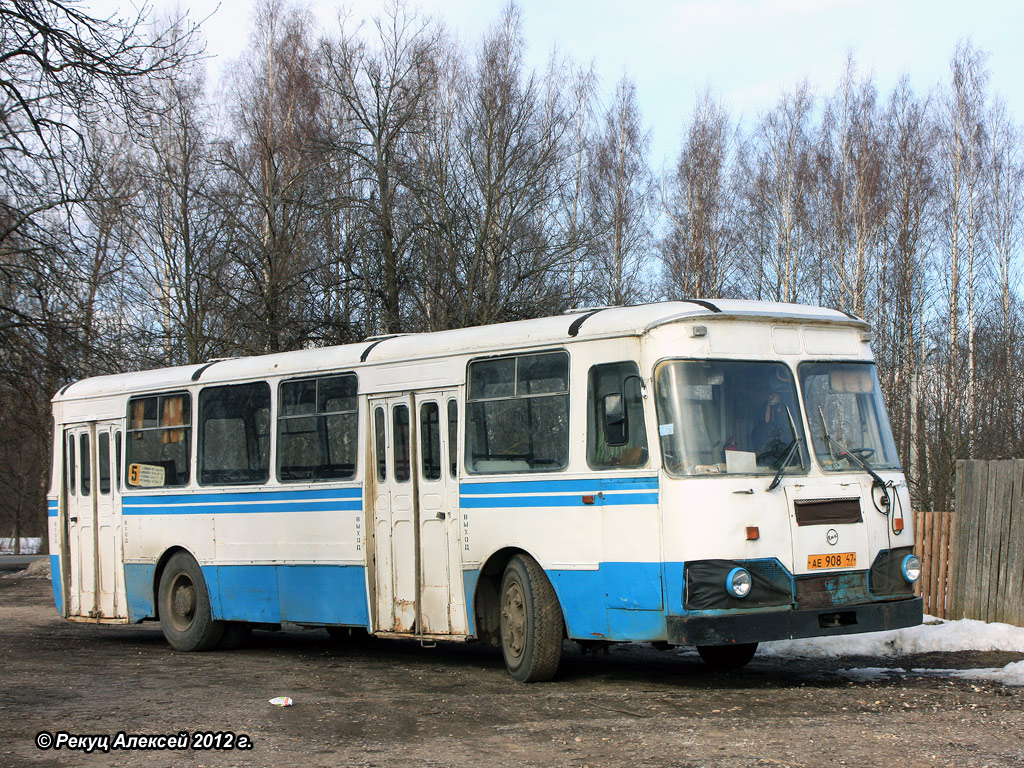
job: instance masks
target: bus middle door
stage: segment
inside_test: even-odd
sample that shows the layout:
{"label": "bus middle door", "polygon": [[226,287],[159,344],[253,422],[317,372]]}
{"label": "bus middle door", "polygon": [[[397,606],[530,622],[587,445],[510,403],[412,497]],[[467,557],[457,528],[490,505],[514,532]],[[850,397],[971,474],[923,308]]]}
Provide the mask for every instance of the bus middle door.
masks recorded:
{"label": "bus middle door", "polygon": [[417,578],[415,491],[412,472],[410,408],[411,399],[408,395],[370,399],[374,457],[373,498],[373,528],[374,576],[376,611],[375,630],[385,632],[410,633],[416,631]]}
{"label": "bus middle door", "polygon": [[458,486],[452,432],[457,422],[457,406],[454,391],[370,398],[370,420],[373,439],[373,489],[374,577],[377,631],[439,636],[465,630],[465,616],[460,589],[452,589],[452,572],[461,580],[461,571],[457,561],[453,570],[451,559],[459,553],[449,545],[459,537],[449,538],[449,528],[458,525]]}

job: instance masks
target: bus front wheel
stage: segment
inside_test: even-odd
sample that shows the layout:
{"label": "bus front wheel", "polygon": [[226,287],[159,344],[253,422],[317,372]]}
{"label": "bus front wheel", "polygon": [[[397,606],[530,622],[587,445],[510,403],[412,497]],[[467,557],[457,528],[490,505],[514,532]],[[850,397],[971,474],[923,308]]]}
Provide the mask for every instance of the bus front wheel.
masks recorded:
{"label": "bus front wheel", "polygon": [[502,650],[507,669],[513,678],[520,682],[539,682],[551,680],[556,674],[561,658],[564,624],[556,594],[543,571],[535,561],[522,555],[516,555],[507,564],[502,581],[500,595],[500,626]]}
{"label": "bus front wheel", "polygon": [[707,666],[718,671],[727,671],[739,669],[751,661],[758,647],[757,643],[714,646],[697,646],[697,651]]}
{"label": "bus front wheel", "polygon": [[177,651],[205,651],[215,649],[221,642],[226,632],[226,623],[212,618],[207,587],[199,565],[188,552],[178,551],[170,558],[161,576],[159,587],[159,610],[161,627],[169,644]]}

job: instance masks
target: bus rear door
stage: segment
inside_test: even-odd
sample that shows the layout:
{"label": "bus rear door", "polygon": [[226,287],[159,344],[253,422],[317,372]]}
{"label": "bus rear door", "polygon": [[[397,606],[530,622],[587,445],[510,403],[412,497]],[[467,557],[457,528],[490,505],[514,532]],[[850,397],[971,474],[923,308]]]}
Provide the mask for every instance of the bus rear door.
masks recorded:
{"label": "bus rear door", "polygon": [[119,482],[121,431],[118,422],[94,422],[67,427],[64,434],[64,448],[67,456],[65,485],[66,531],[69,582],[68,587],[69,616],[98,619],[127,618],[122,554],[123,538]]}

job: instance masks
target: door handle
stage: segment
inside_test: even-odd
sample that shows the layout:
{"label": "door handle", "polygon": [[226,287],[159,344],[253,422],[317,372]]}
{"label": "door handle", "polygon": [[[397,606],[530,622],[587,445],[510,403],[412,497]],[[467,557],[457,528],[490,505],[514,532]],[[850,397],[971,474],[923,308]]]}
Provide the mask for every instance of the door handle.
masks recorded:
{"label": "door handle", "polygon": [[70,517],[69,520],[72,523],[77,523],[78,519],[76,515],[75,517]]}
{"label": "door handle", "polygon": [[446,519],[446,513],[442,511],[438,511],[437,513],[436,511],[436,517],[439,519]]}

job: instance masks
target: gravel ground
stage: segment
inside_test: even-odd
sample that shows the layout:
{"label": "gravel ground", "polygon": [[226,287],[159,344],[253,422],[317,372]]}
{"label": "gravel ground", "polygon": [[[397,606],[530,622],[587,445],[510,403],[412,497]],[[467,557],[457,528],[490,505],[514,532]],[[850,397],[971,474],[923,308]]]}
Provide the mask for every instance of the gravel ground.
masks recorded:
{"label": "gravel ground", "polygon": [[[585,656],[567,642],[559,678],[551,684],[522,685],[510,680],[497,649],[455,642],[422,649],[417,642],[376,640],[354,647],[333,642],[321,631],[257,632],[241,650],[200,654],[177,654],[166,645],[157,625],[101,626],[67,623],[55,614],[49,580],[14,574],[0,579],[0,766],[512,766],[729,766],[958,766],[1024,766],[1024,689],[915,672],[865,681],[844,672],[852,668],[956,669],[1000,667],[1023,657],[1012,653],[935,653],[900,658],[864,657],[823,660],[759,657],[739,673],[711,674],[694,653],[628,645]],[[38,749],[37,734],[107,737],[112,747],[119,732],[129,735],[175,735],[181,732],[211,742],[248,737],[250,749],[117,750],[85,754],[84,748]],[[277,709],[267,701],[276,696],[291,696],[294,706]]]}

